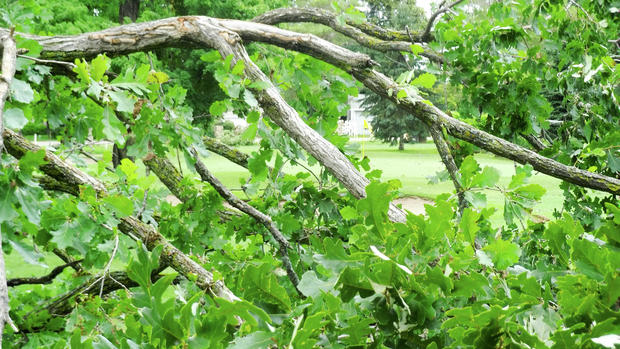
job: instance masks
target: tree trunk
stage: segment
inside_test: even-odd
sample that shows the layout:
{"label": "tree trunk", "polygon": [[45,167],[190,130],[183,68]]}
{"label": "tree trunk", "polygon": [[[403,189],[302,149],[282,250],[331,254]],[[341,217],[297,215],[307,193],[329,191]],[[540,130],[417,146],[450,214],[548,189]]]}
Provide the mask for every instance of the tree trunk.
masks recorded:
{"label": "tree trunk", "polygon": [[402,134],[399,138],[399,142],[398,149],[400,151],[404,151],[404,137]]}
{"label": "tree trunk", "polygon": [[126,0],[120,4],[119,11],[119,23],[122,24],[124,23],[124,18],[129,17],[133,23],[137,20],[139,14],[140,0]]}

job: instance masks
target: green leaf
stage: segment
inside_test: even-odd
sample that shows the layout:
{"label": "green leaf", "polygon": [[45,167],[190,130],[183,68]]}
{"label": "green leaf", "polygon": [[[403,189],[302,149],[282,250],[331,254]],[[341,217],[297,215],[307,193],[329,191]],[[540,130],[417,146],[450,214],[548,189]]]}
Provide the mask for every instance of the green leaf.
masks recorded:
{"label": "green leaf", "polygon": [[510,241],[498,239],[483,248],[483,250],[489,254],[494,264],[497,269],[503,270],[510,266],[515,264],[518,262],[522,252],[518,245]]}
{"label": "green leaf", "polygon": [[249,90],[247,90],[247,89],[243,91],[243,98],[246,104],[254,108],[258,107],[258,102],[255,97],[253,93]]}
{"label": "green leaf", "polygon": [[412,85],[422,87],[429,89],[431,89],[436,81],[436,77],[433,75],[428,73],[424,73],[415,78],[411,83]]}
{"label": "green leaf", "polygon": [[326,293],[332,291],[336,283],[337,279],[331,279],[327,281],[323,281],[319,279],[314,270],[306,271],[302,276],[297,288],[307,297],[311,297],[315,298],[321,295],[322,291]]}
{"label": "green leaf", "polygon": [[34,100],[34,92],[28,83],[13,77],[10,88],[13,99],[19,102],[27,104]]}
{"label": "green leaf", "polygon": [[13,206],[13,202],[15,201],[14,190],[8,185],[0,185],[0,223],[3,221],[10,221],[19,216],[18,212]]}
{"label": "green leaf", "polygon": [[37,251],[31,246],[25,244],[20,241],[13,240],[9,240],[9,242],[14,249],[18,252],[27,263],[40,266],[44,268],[48,268],[47,264],[44,263],[45,259],[44,255]]}
{"label": "green leaf", "polygon": [[151,273],[159,264],[159,257],[164,246],[159,245],[154,248],[152,252],[149,252],[144,244],[139,244],[136,255],[137,259],[133,256],[128,265],[127,272],[129,278],[135,281],[142,287],[146,289],[151,286]]}
{"label": "green leaf", "polygon": [[268,332],[262,331],[257,331],[243,337],[235,339],[231,345],[226,349],[259,349],[268,348],[275,344],[272,338],[273,334]]}
{"label": "green leaf", "polygon": [[372,225],[375,227],[379,237],[381,240],[385,235],[385,227],[387,219],[387,213],[391,199],[391,196],[388,194],[389,184],[373,181],[366,186],[366,193],[367,197],[358,201],[357,209],[360,214],[366,217],[366,225]]}
{"label": "green leaf", "polygon": [[346,206],[340,209],[340,213],[343,219],[348,220],[356,219],[358,217],[357,210],[350,206]]}
{"label": "green leaf", "polygon": [[243,133],[242,132],[241,138],[245,140],[254,140],[258,131],[258,124],[254,123],[255,124],[250,124]]}
{"label": "green leaf", "polygon": [[102,200],[111,207],[117,218],[121,218],[129,216],[133,213],[134,208],[133,203],[130,199],[121,195],[117,195],[113,196],[107,196]]}
{"label": "green leaf", "polygon": [[91,61],[91,76],[94,81],[100,81],[104,75],[107,70],[109,69],[111,60],[104,55],[99,54],[96,58]]}
{"label": "green leaf", "polygon": [[460,168],[462,184],[465,188],[470,188],[474,177],[479,172],[480,168],[477,162],[474,157],[470,155],[465,158],[462,162]]}
{"label": "green leaf", "polygon": [[37,195],[28,187],[16,187],[14,193],[15,196],[20,204],[22,210],[30,222],[35,224],[39,224],[40,220],[40,214],[41,204],[38,199],[38,195]]}
{"label": "green leaf", "polygon": [[413,44],[410,46],[413,54],[417,56],[421,53],[424,52],[424,48],[421,45],[417,44]]}
{"label": "green leaf", "polygon": [[134,108],[134,100],[130,97],[129,92],[121,90],[122,91],[107,91],[110,97],[113,101],[117,103],[116,110],[122,112],[132,113]]}
{"label": "green leaf", "polygon": [[103,117],[101,121],[104,124],[103,133],[109,140],[114,142],[120,145],[124,145],[125,141],[123,134],[126,133],[126,129],[122,122],[118,119],[110,107],[106,106],[103,112]]}
{"label": "green leaf", "polygon": [[24,115],[22,109],[16,108],[13,108],[5,110],[3,117],[5,123],[5,127],[14,130],[20,130],[28,123],[28,119]]}
{"label": "green leaf", "polygon": [[210,62],[208,63],[220,61],[222,60],[222,57],[220,53],[216,50],[212,50],[208,52],[202,55],[201,55],[200,59],[206,62]]}
{"label": "green leaf", "polygon": [[214,101],[209,108],[209,113],[210,113],[215,116],[222,116],[228,109],[228,101]]}
{"label": "green leaf", "polygon": [[475,187],[493,187],[499,181],[500,175],[499,171],[497,169],[486,166],[482,172],[475,175],[470,186]]}
{"label": "green leaf", "polygon": [[76,60],[74,62],[75,66],[73,70],[78,76],[82,82],[88,85],[90,84],[90,75],[88,65],[85,60],[74,59]]}
{"label": "green leaf", "polygon": [[235,64],[231,72],[232,74],[237,75],[242,75],[244,71],[245,67],[245,64],[243,60],[238,60]]}
{"label": "green leaf", "polygon": [[264,263],[259,266],[255,266],[251,265],[247,267],[243,275],[244,294],[246,298],[260,300],[277,305],[286,311],[290,310],[291,302],[286,290],[281,286],[272,270],[272,266],[266,263]]}
{"label": "green leaf", "polygon": [[461,219],[459,223],[459,232],[463,235],[463,239],[471,244],[473,247],[475,243],[476,234],[480,229],[477,222],[480,217],[480,212],[474,211],[471,207],[467,207],[463,212]]}
{"label": "green leaf", "polygon": [[407,97],[407,93],[405,89],[400,89],[397,94],[397,99],[402,99]]}
{"label": "green leaf", "polygon": [[347,267],[343,270],[338,279],[337,285],[340,286],[341,297],[345,303],[353,298],[358,292],[361,297],[367,297],[375,293],[373,287],[368,279],[360,270]]}

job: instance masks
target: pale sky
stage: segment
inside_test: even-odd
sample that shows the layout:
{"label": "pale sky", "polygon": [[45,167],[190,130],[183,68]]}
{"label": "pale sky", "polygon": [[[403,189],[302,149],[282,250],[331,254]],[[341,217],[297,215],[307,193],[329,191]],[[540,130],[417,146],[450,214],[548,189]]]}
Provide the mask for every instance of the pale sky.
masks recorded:
{"label": "pale sky", "polygon": [[430,16],[431,12],[431,3],[432,3],[436,2],[432,0],[416,0],[416,5],[422,8],[423,8],[427,16]]}

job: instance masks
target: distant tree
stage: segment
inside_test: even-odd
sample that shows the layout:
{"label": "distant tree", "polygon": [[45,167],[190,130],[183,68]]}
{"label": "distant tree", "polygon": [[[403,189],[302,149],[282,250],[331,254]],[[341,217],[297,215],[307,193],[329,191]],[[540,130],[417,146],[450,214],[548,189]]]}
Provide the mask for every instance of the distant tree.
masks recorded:
{"label": "distant tree", "polygon": [[[425,125],[420,121],[384,98],[373,93],[366,93],[361,106],[366,108],[368,114],[374,116],[371,123],[374,136],[393,145],[398,144],[399,150],[404,150],[404,142],[424,140],[428,133]],[[426,20],[423,10],[415,5],[415,1],[409,0],[405,1],[379,0],[373,0],[368,3],[369,7],[366,14],[369,21],[381,26],[401,30],[407,30],[418,32],[423,30]],[[368,51],[380,65],[383,72],[391,76],[398,76],[405,72],[418,68],[403,55],[397,52],[378,53],[374,51]]]}

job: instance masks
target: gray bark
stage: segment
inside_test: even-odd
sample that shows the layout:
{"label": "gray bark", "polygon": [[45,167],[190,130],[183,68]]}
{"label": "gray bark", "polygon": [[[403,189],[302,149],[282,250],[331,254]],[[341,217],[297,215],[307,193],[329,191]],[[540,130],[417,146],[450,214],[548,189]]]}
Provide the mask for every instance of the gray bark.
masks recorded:
{"label": "gray bark", "polygon": [[[0,80],[0,154],[4,149],[4,138],[2,135],[4,128],[3,117],[3,113],[5,101],[8,97],[11,82],[15,73],[17,49],[15,41],[13,37],[13,30],[4,34],[2,40],[3,44],[3,51]],[[0,249],[0,348],[2,345],[2,336],[5,324],[9,324],[15,332],[19,331],[12,321],[9,314],[10,309],[5,266],[2,250]],[[2,232],[0,227],[0,248],[2,245]]]}

